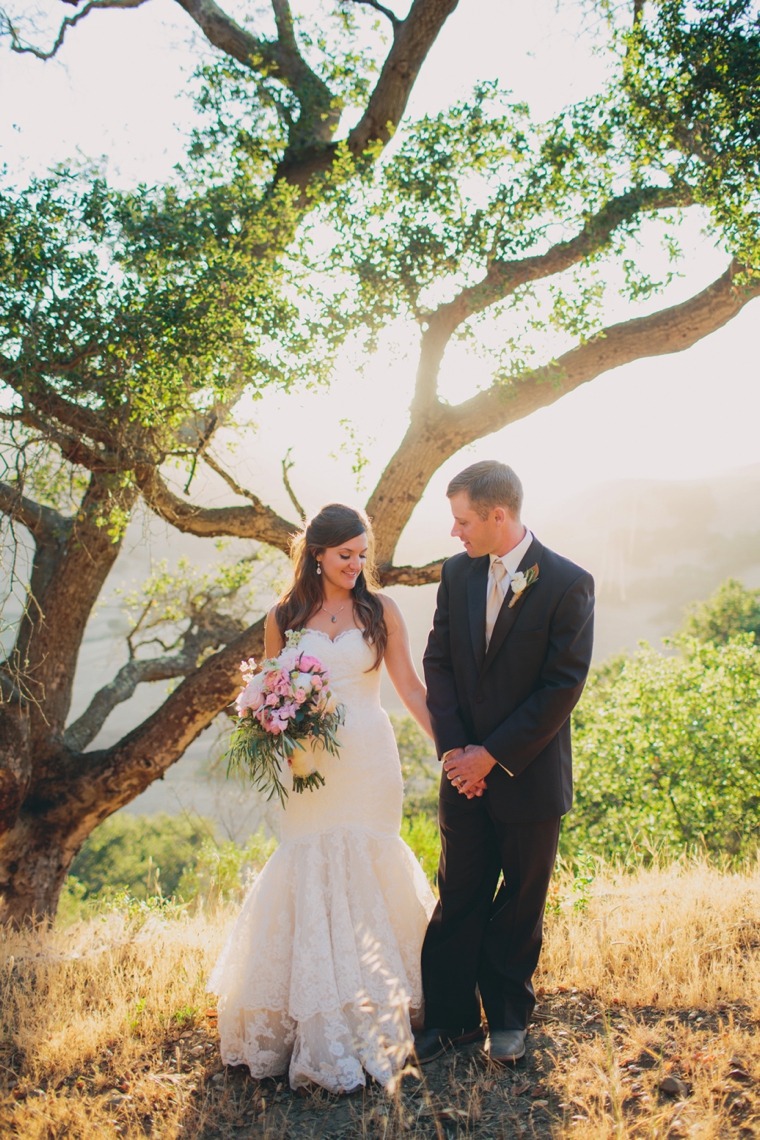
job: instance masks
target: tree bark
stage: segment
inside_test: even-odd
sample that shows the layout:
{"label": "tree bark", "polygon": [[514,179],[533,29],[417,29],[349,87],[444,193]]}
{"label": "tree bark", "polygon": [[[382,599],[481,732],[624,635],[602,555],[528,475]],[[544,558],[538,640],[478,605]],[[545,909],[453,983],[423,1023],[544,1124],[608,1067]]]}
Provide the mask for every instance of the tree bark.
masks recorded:
{"label": "tree bark", "polygon": [[85,627],[107,577],[121,549],[121,540],[109,535],[108,516],[114,507],[129,513],[136,497],[134,489],[121,490],[111,477],[93,475],[77,516],[62,530],[35,537],[36,549],[26,610],[21,623],[15,651],[17,668],[29,681],[32,699],[29,705],[30,748],[45,751],[49,742],[60,739],[69,712],[77,661]]}

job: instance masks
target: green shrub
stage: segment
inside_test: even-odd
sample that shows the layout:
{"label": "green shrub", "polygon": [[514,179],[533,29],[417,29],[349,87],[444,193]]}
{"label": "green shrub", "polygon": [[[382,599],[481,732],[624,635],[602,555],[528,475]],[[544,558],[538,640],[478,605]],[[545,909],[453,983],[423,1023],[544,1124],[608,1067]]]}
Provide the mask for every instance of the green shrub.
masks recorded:
{"label": "green shrub", "polygon": [[434,745],[411,716],[391,714],[390,718],[396,738],[400,759],[405,791],[404,802],[404,819],[412,820],[421,814],[432,820],[437,820],[438,786],[440,775],[440,765],[437,759]]}
{"label": "green shrub", "polygon": [[739,580],[729,578],[720,585],[707,601],[695,603],[688,608],[684,630],[685,634],[701,641],[710,641],[716,644],[722,644],[741,633],[760,634],[760,589],[748,590]]}
{"label": "green shrub", "polygon": [[562,853],[571,856],[581,850],[614,859],[623,857],[633,847],[675,852],[696,847],[716,854],[743,855],[756,849],[760,829],[760,651],[749,632],[721,644],[684,638],[673,643],[680,653],[668,657],[646,646],[612,672],[594,674],[574,715],[574,755],[576,771],[576,803],[562,828]]}
{"label": "green shrub", "polygon": [[200,897],[205,902],[228,901],[238,899],[244,894],[254,874],[261,870],[277,845],[277,840],[265,836],[263,830],[259,830],[243,847],[231,841],[219,844],[210,839],[204,841],[194,861],[186,867],[179,885],[179,894],[186,902]]}
{"label": "green shrub", "polygon": [[132,898],[143,899],[159,894],[169,897],[177,892],[182,875],[199,853],[204,841],[214,836],[215,826],[213,821],[198,817],[172,816],[162,813],[151,816],[136,816],[123,812],[111,816],[88,837],[72,864],[71,874],[84,889],[82,901],[101,895],[105,891],[127,891]]}
{"label": "green shrub", "polygon": [[125,814],[113,816],[92,833],[77,856],[63,888],[58,910],[59,920],[65,924],[93,910],[120,909],[134,917],[175,907],[200,899],[206,902],[226,901],[242,897],[254,873],[261,869],[276,846],[276,840],[266,837],[261,829],[242,846],[229,842],[218,843],[214,837],[214,822],[199,817],[195,820],[161,814],[150,816],[133,816]]}
{"label": "green shrub", "polygon": [[401,837],[409,846],[421,864],[426,876],[434,887],[436,886],[438,864],[440,852],[440,840],[437,824],[425,815],[420,815],[412,819],[405,817],[402,822]]}

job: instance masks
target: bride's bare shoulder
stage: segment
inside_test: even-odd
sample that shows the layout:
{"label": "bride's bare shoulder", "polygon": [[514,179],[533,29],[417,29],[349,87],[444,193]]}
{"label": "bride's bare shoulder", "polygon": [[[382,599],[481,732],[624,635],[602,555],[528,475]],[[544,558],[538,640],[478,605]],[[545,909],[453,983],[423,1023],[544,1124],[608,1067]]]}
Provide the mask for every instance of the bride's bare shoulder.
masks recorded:
{"label": "bride's bare shoulder", "polygon": [[395,600],[388,595],[382,592],[378,592],[377,596],[379,597],[383,606],[384,615],[386,623],[389,627],[389,631],[405,624],[401,610]]}

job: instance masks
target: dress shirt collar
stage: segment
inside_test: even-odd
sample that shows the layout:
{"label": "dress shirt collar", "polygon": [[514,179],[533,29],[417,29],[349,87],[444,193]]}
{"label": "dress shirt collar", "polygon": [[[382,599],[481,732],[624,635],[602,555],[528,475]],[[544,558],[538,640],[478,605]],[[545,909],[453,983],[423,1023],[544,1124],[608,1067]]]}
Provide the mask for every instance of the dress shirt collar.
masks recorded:
{"label": "dress shirt collar", "polygon": [[[533,540],[533,536],[529,529],[526,528],[526,532],[522,540],[511,550],[505,555],[500,557],[509,578],[513,577]],[[494,561],[499,557],[491,553],[490,557],[489,573]]]}

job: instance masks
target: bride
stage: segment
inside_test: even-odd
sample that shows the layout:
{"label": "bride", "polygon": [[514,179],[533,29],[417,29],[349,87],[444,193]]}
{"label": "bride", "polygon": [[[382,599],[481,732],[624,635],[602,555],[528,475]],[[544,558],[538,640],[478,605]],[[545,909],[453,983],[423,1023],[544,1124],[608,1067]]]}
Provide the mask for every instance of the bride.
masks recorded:
{"label": "bride", "polygon": [[403,703],[424,731],[432,736],[423,685],[412,663],[406,626],[395,602],[375,589],[370,521],[363,514],[337,503],[322,508],[293,545],[294,581],[266,619],[266,655],[272,658],[282,650],[287,630],[304,630],[298,648],[320,659],[330,672],[330,690],[346,710],[338,757],[319,751],[316,762],[327,783],[316,791],[290,795],[282,816],[281,842],[253,886],[208,982],[208,990],[217,994],[222,1060],[229,1065],[246,1064],[255,1079],[288,1073],[293,1089],[313,1081],[336,1094],[365,1084],[365,1072],[386,1085],[401,1068],[412,1048],[410,1015],[421,1006],[420,951],[434,899],[419,863],[399,836],[403,790],[399,758],[391,725],[379,701],[382,661]]}

